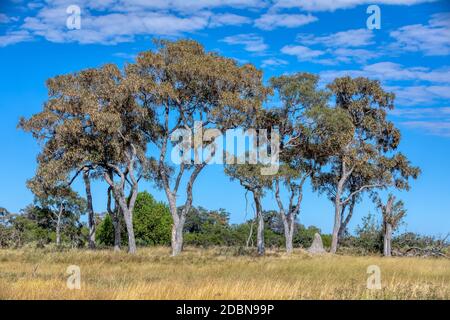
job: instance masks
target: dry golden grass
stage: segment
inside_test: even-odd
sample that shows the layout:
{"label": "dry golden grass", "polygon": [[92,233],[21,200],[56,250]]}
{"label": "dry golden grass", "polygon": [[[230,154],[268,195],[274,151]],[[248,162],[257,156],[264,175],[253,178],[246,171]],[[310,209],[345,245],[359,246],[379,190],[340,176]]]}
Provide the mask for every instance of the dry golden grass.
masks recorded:
{"label": "dry golden grass", "polygon": [[[234,256],[232,249],[217,249],[204,250],[189,248],[179,257],[169,257],[169,248],[145,248],[135,256],[104,250],[92,251],[82,250],[72,250],[61,252],[45,249],[0,250],[0,299],[450,299],[450,260],[441,259],[363,257],[337,256],[311,256],[300,250],[289,256],[279,252],[269,252],[266,257]],[[381,268],[382,290],[367,290],[366,285],[368,276],[366,272],[368,265],[377,265]],[[81,269],[81,290],[69,290],[66,285],[67,278],[66,269],[69,265],[78,265]]]}

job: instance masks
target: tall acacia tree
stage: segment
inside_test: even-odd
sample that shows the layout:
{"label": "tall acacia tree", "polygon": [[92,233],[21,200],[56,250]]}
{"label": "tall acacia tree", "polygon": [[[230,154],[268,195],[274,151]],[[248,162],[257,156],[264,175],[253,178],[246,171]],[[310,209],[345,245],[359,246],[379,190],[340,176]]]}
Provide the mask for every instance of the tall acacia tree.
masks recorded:
{"label": "tall acacia tree", "polygon": [[[202,45],[192,40],[180,40],[175,42],[167,41],[155,41],[156,50],[142,52],[137,58],[135,63],[127,66],[127,75],[139,79],[140,85],[137,96],[142,107],[146,108],[157,120],[155,126],[150,131],[148,136],[160,153],[152,162],[156,171],[158,182],[165,192],[173,220],[172,237],[172,255],[177,255],[182,251],[183,239],[183,228],[187,214],[192,206],[194,184],[201,171],[205,168],[208,158],[198,162],[198,147],[213,144],[213,137],[206,141],[193,139],[189,144],[194,151],[187,161],[177,164],[169,159],[169,149],[179,142],[171,140],[172,134],[180,129],[193,130],[196,121],[201,121],[204,128],[215,128],[221,133],[230,128],[236,127],[248,120],[252,113],[259,109],[266,95],[266,90],[262,84],[262,72],[250,64],[239,66],[235,60],[223,57],[213,52],[206,52]],[[178,207],[177,200],[180,195],[180,186],[185,181],[184,190],[184,203]]]}
{"label": "tall acacia tree", "polygon": [[[148,114],[148,110],[135,103],[133,95],[137,80],[124,77],[116,66],[110,64],[97,69],[89,69],[76,73],[58,76],[47,81],[49,100],[45,103],[43,111],[35,115],[28,120],[22,119],[19,125],[24,129],[31,132],[44,146],[38,158],[39,165],[45,167],[47,183],[52,180],[67,181],[70,174],[74,173],[74,178],[82,171],[86,182],[89,178],[89,171],[94,176],[103,178],[107,182],[124,218],[127,227],[129,250],[130,254],[136,252],[132,220],[132,213],[138,190],[138,182],[145,169],[146,160],[145,155],[147,141],[144,132],[152,118]],[[124,193],[128,185],[130,192],[128,196]],[[113,180],[114,175],[119,177],[118,183]],[[93,223],[94,219],[90,217],[88,222]]]}
{"label": "tall acacia tree", "polygon": [[[342,138],[337,139],[334,149],[335,153],[330,159],[327,171],[321,173],[315,177],[315,185],[319,190],[327,192],[335,207],[334,218],[334,225],[332,235],[331,252],[336,253],[338,245],[339,233],[342,223],[343,207],[356,200],[356,197],[365,191],[392,186],[405,189],[409,188],[408,181],[409,177],[416,178],[420,172],[418,168],[411,166],[409,161],[402,153],[395,153],[400,141],[400,133],[393,123],[387,120],[387,110],[394,108],[394,95],[384,91],[379,82],[365,78],[358,78],[343,77],[335,79],[328,87],[333,95],[335,102],[335,106],[329,114],[329,123],[337,123],[332,119],[339,116],[345,124]],[[352,189],[348,184],[352,176],[363,177],[358,180],[357,187]]]}

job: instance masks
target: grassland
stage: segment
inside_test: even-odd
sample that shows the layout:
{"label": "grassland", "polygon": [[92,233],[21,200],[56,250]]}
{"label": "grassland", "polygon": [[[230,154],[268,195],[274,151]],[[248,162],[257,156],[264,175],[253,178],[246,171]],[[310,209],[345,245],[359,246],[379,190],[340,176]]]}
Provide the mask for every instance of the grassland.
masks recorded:
{"label": "grassland", "polygon": [[[442,259],[362,257],[346,256],[312,256],[298,249],[291,257],[277,251],[269,251],[266,257],[238,256],[235,249],[218,248],[206,250],[188,248],[180,257],[169,257],[169,248],[147,248],[139,250],[136,256],[104,250],[91,251],[83,250],[58,251],[49,249],[0,250],[0,299],[450,299],[450,260]],[[369,265],[378,265],[381,270],[382,290],[367,290],[366,285],[368,276],[366,272]],[[66,270],[69,265],[78,265],[81,271],[81,290],[68,290],[66,283],[68,276]]]}

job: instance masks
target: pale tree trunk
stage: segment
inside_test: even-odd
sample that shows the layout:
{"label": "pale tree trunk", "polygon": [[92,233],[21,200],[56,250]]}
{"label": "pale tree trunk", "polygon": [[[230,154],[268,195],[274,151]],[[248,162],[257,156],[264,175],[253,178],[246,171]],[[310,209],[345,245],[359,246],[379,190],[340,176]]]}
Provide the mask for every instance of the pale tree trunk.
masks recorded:
{"label": "pale tree trunk", "polygon": [[392,226],[390,223],[386,223],[385,227],[384,242],[384,256],[391,256],[391,249],[392,231]]}
{"label": "pale tree trunk", "polygon": [[330,252],[334,254],[337,252],[339,231],[341,227],[341,219],[342,207],[341,196],[343,189],[343,188],[345,181],[344,177],[341,177],[341,178],[337,186],[337,188],[334,203],[335,208],[334,219],[334,224],[332,234],[332,238]]}
{"label": "pale tree trunk", "polygon": [[389,195],[389,197],[386,206],[382,206],[382,210],[384,227],[384,241],[383,252],[384,256],[391,256],[391,242],[392,238],[393,224],[397,224],[398,220],[403,216],[394,216],[392,210],[393,212],[393,207],[395,199],[394,195]]}
{"label": "pale tree trunk", "polygon": [[[175,185],[173,190],[171,190],[168,178],[167,179],[166,168],[163,161],[163,157],[161,155],[160,164],[160,176],[161,176],[165,192],[169,203],[169,207],[173,221],[171,238],[172,256],[177,256],[183,251],[183,231],[187,213],[189,212],[192,206],[193,198],[193,186],[196,179],[203,168],[205,167],[206,163],[196,165],[188,181],[186,189],[186,200],[182,209],[178,210],[176,202],[176,199],[180,182],[184,172],[184,165],[181,165],[180,170],[176,179]],[[164,150],[163,148],[162,153],[163,155]]]}
{"label": "pale tree trunk", "polygon": [[[194,161],[193,170],[186,186],[186,200],[183,207],[179,213],[177,206],[176,199],[178,195],[178,190],[183,176],[185,172],[185,167],[186,163],[181,163],[178,174],[175,179],[175,184],[173,189],[169,180],[170,174],[167,166],[165,162],[168,142],[170,139],[170,134],[180,127],[178,125],[170,129],[169,126],[169,119],[170,109],[169,104],[166,100],[165,106],[163,131],[166,133],[162,138],[161,142],[158,172],[169,203],[169,206],[173,221],[171,238],[172,256],[177,256],[183,251],[183,231],[186,218],[186,214],[190,211],[193,200],[193,185],[198,175],[213,156],[200,164],[196,161]],[[195,160],[199,160],[197,150],[194,145]],[[199,127],[197,122],[195,130],[201,129],[201,124]]]}
{"label": "pale tree trunk", "polygon": [[124,213],[124,218],[128,236],[128,252],[131,254],[135,254],[137,250],[136,245],[134,231],[132,219],[132,211],[125,207],[127,206],[121,205],[121,207]]}
{"label": "pale tree trunk", "polygon": [[341,205],[340,198],[336,197],[335,202],[335,210],[334,225],[332,233],[332,237],[331,246],[330,252],[334,254],[337,252],[338,242],[338,237],[341,221]]}
{"label": "pale tree trunk", "polygon": [[178,213],[176,215],[172,215],[176,218],[173,220],[172,231],[171,243],[172,247],[172,256],[176,256],[180,254],[182,252],[183,248],[183,232],[185,220],[185,216],[182,212],[180,216]]}
{"label": "pale tree trunk", "polygon": [[256,209],[257,227],[257,249],[258,255],[264,255],[265,251],[264,234],[264,219],[263,215],[261,202],[260,195],[258,191],[253,191],[255,205]]}
{"label": "pale tree trunk", "polygon": [[119,192],[118,190],[119,197],[118,201],[120,210],[123,214],[128,236],[128,252],[131,254],[135,254],[137,250],[136,245],[134,231],[133,220],[133,216],[134,204],[136,199],[137,193],[137,184],[134,184],[132,188],[131,195],[128,205],[122,188]]}
{"label": "pale tree trunk", "polygon": [[351,219],[354,211],[355,201],[356,201],[355,198],[352,198],[351,203],[350,201],[349,211],[347,215],[344,220],[346,205],[342,206],[341,223],[341,224],[338,235],[338,244],[340,244],[343,239],[346,230],[349,222]]}
{"label": "pale tree trunk", "polygon": [[253,246],[253,229],[254,221],[252,220],[250,225],[250,229],[248,237],[247,236],[246,248],[249,248],[251,243],[252,248]]}
{"label": "pale tree trunk", "polygon": [[61,203],[60,208],[57,216],[56,227],[56,245],[59,247],[61,244],[61,224],[62,216],[64,209],[64,207]]}
{"label": "pale tree trunk", "polygon": [[90,249],[94,249],[95,247],[95,231],[96,227],[95,222],[95,216],[93,206],[91,188],[90,180],[89,175],[89,170],[85,169],[83,173],[83,177],[85,185],[86,195],[87,200],[88,222],[89,232],[88,245]]}
{"label": "pale tree trunk", "polygon": [[114,230],[114,251],[120,251],[121,241],[121,228],[120,209],[118,208],[116,208],[112,217]]}
{"label": "pale tree trunk", "polygon": [[[300,210],[301,203],[303,198],[303,186],[307,178],[310,176],[311,172],[306,172],[301,179],[299,185],[297,186],[289,179],[287,180],[290,190],[290,194],[287,215],[280,197],[280,192],[279,181],[277,178],[275,181],[275,196],[279,209],[279,213],[283,223],[284,229],[285,238],[286,246],[286,252],[290,255],[293,251],[293,239],[295,227],[295,222]],[[296,202],[294,206],[294,199],[297,196]]]}
{"label": "pale tree trunk", "polygon": [[[134,159],[136,155],[136,151],[133,145],[131,145],[132,153],[127,155],[129,161],[125,173],[120,170],[120,168],[115,165],[109,164],[110,168],[120,177],[120,182],[115,184],[108,173],[103,174],[105,179],[110,186],[116,203],[119,207],[124,217],[126,227],[128,236],[128,252],[131,254],[135,254],[137,250],[136,245],[133,224],[133,211],[138,192],[138,183],[139,179],[136,180],[134,173]],[[130,184],[131,185],[130,196],[126,198],[124,190],[125,190],[126,175],[128,175],[131,181]]]}
{"label": "pale tree trunk", "polygon": [[334,224],[332,234],[332,238],[330,252],[334,254],[337,252],[339,236],[339,232],[341,227],[341,221],[342,207],[352,198],[347,198],[344,202],[341,198],[344,190],[344,186],[349,177],[353,171],[354,167],[347,171],[346,163],[342,158],[342,163],[341,176],[339,180],[336,188],[336,192],[334,202],[335,209],[334,218]]}
{"label": "pale tree trunk", "polygon": [[294,222],[291,217],[282,215],[285,236],[286,248],[286,252],[290,255],[293,251],[293,240],[294,226]]}
{"label": "pale tree trunk", "polygon": [[[114,209],[112,209],[112,189],[111,185],[108,189],[107,194],[107,210],[112,220],[114,231],[114,251],[118,252],[119,250],[120,252],[121,240],[121,230],[120,207],[115,202]],[[111,181],[114,181],[114,178],[113,171],[109,169],[108,174]]]}

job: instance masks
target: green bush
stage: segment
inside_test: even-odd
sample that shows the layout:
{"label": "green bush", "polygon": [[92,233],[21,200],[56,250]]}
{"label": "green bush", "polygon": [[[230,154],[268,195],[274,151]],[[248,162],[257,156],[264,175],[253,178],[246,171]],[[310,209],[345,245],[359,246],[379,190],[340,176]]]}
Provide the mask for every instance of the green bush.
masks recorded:
{"label": "green bush", "polygon": [[370,253],[378,253],[382,252],[383,246],[383,236],[382,231],[381,224],[377,221],[375,216],[369,213],[370,214],[362,219],[362,225],[358,225],[356,229],[356,237],[352,237],[353,241],[352,246],[362,249]]}
{"label": "green bush", "polygon": [[138,245],[146,246],[151,245],[170,245],[172,220],[168,206],[163,203],[157,201],[147,192],[140,192],[137,197],[135,207],[133,213],[133,222],[136,241]]}
{"label": "green bush", "polygon": [[114,229],[113,222],[111,217],[108,213],[103,219],[99,225],[97,226],[96,233],[96,242],[102,245],[111,246],[115,245],[114,244]]}
{"label": "green bush", "polygon": [[[135,206],[133,213],[133,223],[136,243],[141,246],[164,245],[170,245],[170,240],[172,220],[169,209],[165,204],[158,202],[147,192],[140,192],[137,196]],[[96,233],[96,239],[99,244],[107,246],[114,246],[114,226],[111,216],[107,214],[98,226]],[[124,246],[128,244],[128,238],[125,223],[121,217],[121,245]]]}

